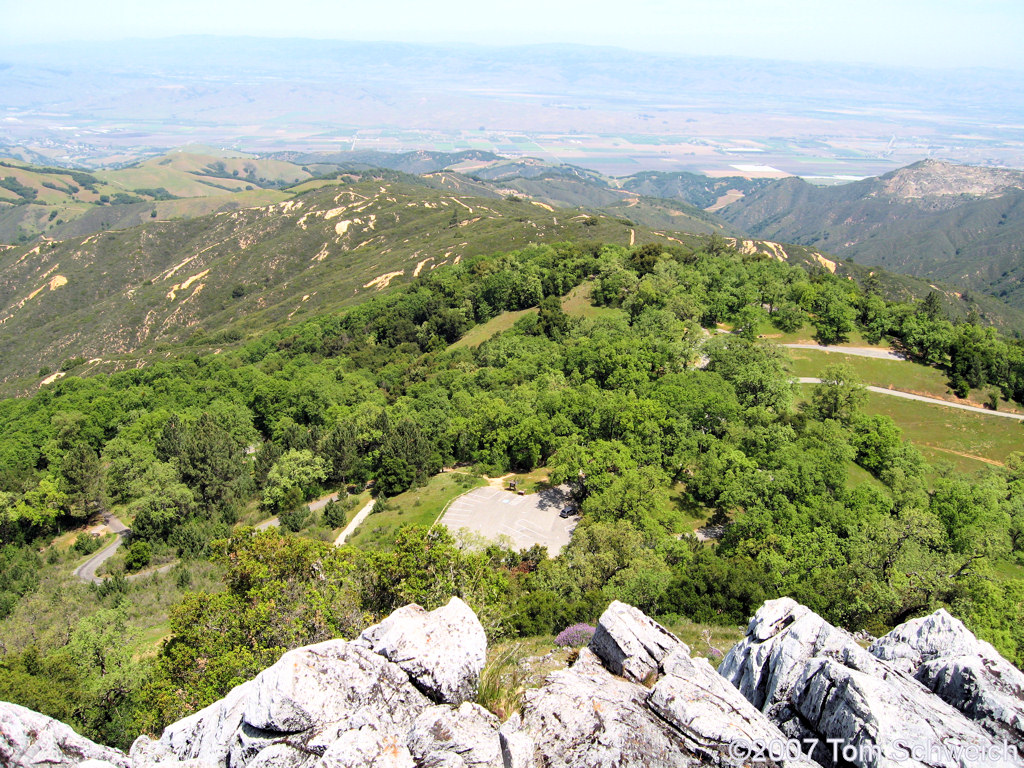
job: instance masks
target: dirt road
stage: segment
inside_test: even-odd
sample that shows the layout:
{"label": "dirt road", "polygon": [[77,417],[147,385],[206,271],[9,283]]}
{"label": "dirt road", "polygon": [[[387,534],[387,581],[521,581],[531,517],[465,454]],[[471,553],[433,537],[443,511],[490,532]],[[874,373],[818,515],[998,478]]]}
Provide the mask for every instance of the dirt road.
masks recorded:
{"label": "dirt road", "polygon": [[[993,416],[1013,419],[1024,422],[1024,414],[1019,414],[987,409],[914,394],[901,391],[874,386],[866,386],[865,389],[871,392],[937,405]],[[822,379],[809,377],[800,377],[795,380],[802,384],[820,384]]]}
{"label": "dirt road", "polygon": [[794,343],[778,345],[786,348],[812,350],[833,353],[845,354],[857,356],[898,361],[905,361],[907,358],[896,353],[891,350],[874,347],[862,347],[828,346],[809,344]]}
{"label": "dirt road", "polygon": [[341,546],[349,538],[372,511],[375,501],[371,499],[354,517],[340,534],[335,541],[335,546]]}

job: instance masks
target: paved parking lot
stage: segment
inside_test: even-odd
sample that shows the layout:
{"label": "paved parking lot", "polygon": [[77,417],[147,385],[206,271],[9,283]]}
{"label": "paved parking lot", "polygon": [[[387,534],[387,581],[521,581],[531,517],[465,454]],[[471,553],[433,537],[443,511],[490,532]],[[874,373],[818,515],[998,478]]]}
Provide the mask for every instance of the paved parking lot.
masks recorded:
{"label": "paved parking lot", "polygon": [[571,501],[565,488],[559,487],[539,493],[520,496],[513,492],[498,488],[486,487],[476,489],[455,499],[438,522],[454,532],[466,528],[487,538],[496,540],[500,537],[507,537],[515,550],[528,548],[536,544],[547,546],[550,555],[554,556],[567,544],[578,521],[578,517],[560,518],[559,514]]}

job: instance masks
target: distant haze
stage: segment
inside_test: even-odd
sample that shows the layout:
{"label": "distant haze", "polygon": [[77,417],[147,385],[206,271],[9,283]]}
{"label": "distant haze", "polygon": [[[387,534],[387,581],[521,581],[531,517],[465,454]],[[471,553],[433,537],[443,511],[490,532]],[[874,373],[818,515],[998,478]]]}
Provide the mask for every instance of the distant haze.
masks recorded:
{"label": "distant haze", "polygon": [[974,68],[932,69],[776,61],[734,57],[671,56],[607,47],[572,45],[503,46],[351,42],[297,38],[195,35],[159,39],[50,43],[0,47],[0,154],[40,163],[118,164],[192,143],[257,152],[324,151],[482,150],[510,157],[530,156],[623,176],[643,170],[686,170],[714,176],[801,176],[835,182],[884,172],[926,158],[981,165],[1024,168],[1024,71]]}
{"label": "distant haze", "polygon": [[721,55],[804,61],[812,60],[934,67],[992,67],[1024,70],[1024,4],[1017,0],[863,0],[835,4],[818,0],[637,0],[627,2],[524,0],[514,3],[483,3],[467,0],[438,0],[428,3],[388,0],[361,3],[317,0],[283,3],[260,0],[167,0],[157,3],[117,0],[83,3],[78,0],[54,0],[38,5],[18,0],[0,0],[0,45],[31,45],[38,42],[110,41],[131,37],[162,37],[185,34],[209,34],[429,43],[455,42],[506,45],[556,43],[602,45],[686,55]]}

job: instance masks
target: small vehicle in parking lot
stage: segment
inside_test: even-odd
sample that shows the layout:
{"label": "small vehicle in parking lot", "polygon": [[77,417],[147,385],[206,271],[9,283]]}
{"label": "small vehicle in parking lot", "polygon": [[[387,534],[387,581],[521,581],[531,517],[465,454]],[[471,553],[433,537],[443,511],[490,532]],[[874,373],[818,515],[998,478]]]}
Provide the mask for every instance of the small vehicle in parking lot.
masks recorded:
{"label": "small vehicle in parking lot", "polygon": [[577,508],[571,505],[566,507],[560,512],[559,517],[564,519],[572,516],[577,513]]}

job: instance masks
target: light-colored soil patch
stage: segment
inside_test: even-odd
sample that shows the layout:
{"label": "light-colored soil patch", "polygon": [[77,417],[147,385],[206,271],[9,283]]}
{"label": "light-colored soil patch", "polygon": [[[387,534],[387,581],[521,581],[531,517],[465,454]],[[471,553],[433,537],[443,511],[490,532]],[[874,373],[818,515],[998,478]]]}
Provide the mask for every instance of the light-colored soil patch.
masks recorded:
{"label": "light-colored soil patch", "polygon": [[364,285],[363,288],[375,288],[378,290],[382,290],[388,287],[388,286],[392,280],[400,276],[404,275],[404,270],[386,273],[375,278]]}
{"label": "light-colored soil patch", "polygon": [[[182,283],[173,285],[165,297],[172,301],[176,299],[178,291],[184,291],[191,287],[193,283],[205,277],[210,273],[210,269],[207,269],[189,278]],[[193,294],[201,290],[201,286],[197,286],[197,290]]]}
{"label": "light-colored soil patch", "polygon": [[834,275],[837,267],[837,263],[824,257],[818,253],[814,253],[813,256],[816,261]]}
{"label": "light-colored soil patch", "polygon": [[428,262],[432,261],[433,257],[429,257],[418,262],[413,273],[413,278],[418,277],[421,272],[423,268]]}
{"label": "light-colored soil patch", "polygon": [[736,190],[728,190],[725,194],[720,196],[713,205],[705,209],[707,212],[715,212],[725,207],[734,202],[736,202],[744,197],[743,192]]}
{"label": "light-colored soil patch", "polygon": [[46,377],[40,382],[39,387],[51,384],[60,379],[64,377],[67,373],[59,371]]}

